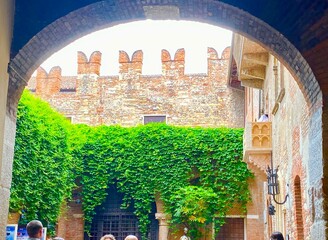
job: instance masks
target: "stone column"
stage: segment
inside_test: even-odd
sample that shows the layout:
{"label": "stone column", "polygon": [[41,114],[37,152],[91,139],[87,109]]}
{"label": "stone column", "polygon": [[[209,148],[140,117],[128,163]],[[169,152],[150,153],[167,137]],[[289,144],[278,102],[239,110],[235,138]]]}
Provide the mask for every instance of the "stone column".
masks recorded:
{"label": "stone column", "polygon": [[155,217],[159,222],[159,236],[158,240],[167,240],[168,238],[169,226],[168,221],[167,223],[168,218],[167,214],[163,213],[157,213],[156,212]]}
{"label": "stone column", "polygon": [[[2,239],[1,236],[5,236],[6,230],[5,232],[8,219],[9,204],[10,194],[10,190],[12,178],[12,171],[14,154],[14,150],[16,129],[16,118],[17,104],[11,104],[7,102],[7,107],[5,116],[0,117],[0,228],[0,239]],[[0,116],[3,113],[1,110]]]}
{"label": "stone column", "polygon": [[9,76],[7,72],[8,63],[10,58],[10,51],[12,36],[14,9],[14,1],[9,0],[0,1],[0,14],[1,18],[0,25],[1,31],[0,40],[1,44],[0,51],[0,239],[5,239],[6,233],[6,227],[8,218],[8,214],[10,190],[12,169],[15,129],[15,119],[11,118],[7,110],[7,92],[9,80]]}

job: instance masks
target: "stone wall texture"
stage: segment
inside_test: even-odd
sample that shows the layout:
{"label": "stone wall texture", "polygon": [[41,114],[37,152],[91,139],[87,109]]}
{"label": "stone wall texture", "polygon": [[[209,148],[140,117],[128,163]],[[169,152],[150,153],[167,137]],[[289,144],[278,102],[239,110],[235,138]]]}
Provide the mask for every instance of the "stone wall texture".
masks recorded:
{"label": "stone wall texture", "polygon": [[[134,126],[143,123],[143,116],[166,116],[166,122],[171,125],[190,126],[217,127],[223,126],[230,127],[244,127],[244,92],[242,87],[229,79],[230,48],[228,47],[219,56],[215,49],[208,47],[208,73],[196,74],[185,74],[185,49],[178,49],[173,57],[167,50],[162,50],[161,60],[162,64],[162,75],[142,75],[143,53],[139,49],[130,58],[125,51],[119,51],[119,74],[115,76],[100,76],[100,70],[102,53],[94,51],[89,58],[82,52],[78,52],[77,57],[78,68],[76,76],[62,76],[60,67],[54,67],[47,73],[44,69],[39,68],[36,76],[30,79],[27,88],[46,101],[55,109],[67,117],[71,118],[72,123],[83,123],[93,126],[102,124],[107,125],[119,124],[123,126]],[[80,205],[70,202],[68,207],[59,221],[56,234],[66,239],[77,240],[83,240],[83,213]],[[254,199],[250,213],[256,216],[263,212],[262,207],[255,209],[263,200],[263,185],[252,182]],[[248,220],[249,225],[258,229],[257,234],[261,235],[264,229],[262,217]],[[240,216],[241,212],[237,208],[229,215]],[[156,210],[161,214],[161,209]]]}
{"label": "stone wall texture", "polygon": [[0,1],[0,14],[1,18],[0,25],[1,30],[0,39],[1,44],[0,51],[0,123],[0,238],[5,236],[6,232],[6,228],[5,223],[7,222],[8,214],[10,190],[11,183],[13,155],[15,132],[15,119],[11,118],[7,110],[7,91],[9,83],[9,76],[7,72],[7,66],[9,59],[13,27],[14,6],[14,2],[8,0]]}
{"label": "stone wall texture", "polygon": [[[233,127],[242,127],[258,120],[261,112],[268,113],[272,128],[271,151],[248,155],[248,164],[255,177],[250,182],[252,202],[248,204],[245,219],[245,227],[247,239],[267,239],[272,231],[280,231],[292,239],[311,239],[311,234],[324,223],[322,212],[322,197],[318,196],[322,186],[317,176],[322,176],[322,171],[316,176],[307,172],[321,171],[320,162],[321,153],[311,151],[313,144],[309,139],[316,140],[317,125],[320,121],[320,114],[313,113],[304,94],[293,77],[285,67],[270,54],[262,89],[246,88],[245,95],[242,87],[232,87],[229,75],[230,49],[226,49],[220,57],[214,49],[208,48],[208,74],[184,74],[185,58],[184,49],[178,49],[172,58],[167,50],[162,50],[162,75],[142,75],[143,53],[139,49],[130,58],[126,52],[120,50],[119,59],[119,74],[115,76],[100,76],[101,52],[93,52],[89,58],[82,52],[78,52],[78,69],[77,76],[62,76],[60,67],[53,67],[48,74],[40,67],[36,76],[29,81],[28,88],[66,116],[74,123],[84,123],[90,125],[106,125],[119,124],[125,126],[134,126],[143,123],[143,116],[166,116],[167,123],[172,125],[214,127],[222,126]],[[58,232],[73,240],[83,239],[83,214],[76,206],[71,208],[67,216],[60,220]],[[279,165],[280,195],[276,197],[279,202],[284,201],[284,196],[288,194],[287,202],[282,205],[275,204],[267,194],[265,167],[270,164],[271,152],[275,168]],[[276,207],[275,216],[268,215],[268,207],[271,202]],[[74,222],[74,226],[69,231],[64,227],[70,222]],[[243,215],[235,208],[230,215],[235,216]]]}
{"label": "stone wall texture", "polygon": [[[266,77],[264,81],[262,90],[251,88],[246,88],[246,122],[254,122],[260,117],[259,113],[263,111],[269,115],[269,120],[272,125],[272,148],[268,156],[268,161],[264,159],[265,154],[257,154],[249,157],[249,161],[260,165],[266,162],[266,165],[270,165],[271,155],[274,168],[278,168],[280,194],[275,197],[279,202],[283,202],[284,198],[288,193],[287,203],[280,205],[275,203],[272,198],[266,194],[262,204],[267,206],[271,202],[275,207],[276,213],[272,216],[266,215],[267,223],[265,232],[269,234],[273,231],[281,231],[289,239],[313,239],[313,233],[323,221],[322,216],[322,202],[318,200],[314,201],[320,193],[320,183],[318,183],[318,176],[322,176],[322,164],[320,160],[321,153],[313,151],[313,144],[310,139],[315,138],[314,129],[311,122],[316,117],[312,113],[305,97],[290,72],[278,61],[271,55],[270,55],[266,71]],[[262,170],[262,175],[266,176],[266,172]],[[266,184],[266,179],[264,178],[263,184]],[[319,127],[316,131],[320,131]]]}
{"label": "stone wall texture", "polygon": [[[119,59],[119,76],[100,76],[101,52],[94,52],[88,59],[83,52],[78,52],[78,69],[77,76],[62,76],[60,67],[53,67],[49,73],[39,67],[37,76],[29,81],[28,88],[66,116],[71,118],[73,123],[84,123],[90,125],[106,125],[119,124],[125,126],[134,126],[143,123],[143,116],[166,116],[167,123],[173,125],[213,127],[223,126],[234,127],[242,127],[258,120],[261,112],[268,113],[272,128],[272,147],[269,152],[260,152],[248,155],[248,164],[255,177],[250,182],[252,202],[248,204],[245,225],[247,239],[267,239],[272,231],[280,231],[291,239],[309,239],[323,221],[322,210],[322,201],[315,201],[321,193],[318,178],[322,173],[313,174],[314,171],[321,171],[320,153],[312,151],[313,145],[309,139],[316,139],[316,122],[320,122],[320,113],[317,121],[304,94],[293,77],[285,67],[270,54],[262,90],[246,87],[246,96],[240,87],[232,88],[229,76],[230,49],[225,49],[220,58],[214,49],[208,48],[208,74],[184,74],[185,55],[184,49],[178,49],[172,58],[167,50],[162,50],[162,75],[147,76],[142,74],[143,53],[139,49],[130,58],[126,52],[120,50]],[[81,209],[76,205],[59,223],[58,232],[70,239],[82,240],[83,223]],[[282,205],[275,204],[267,194],[265,167],[270,164],[272,151],[273,166],[279,166],[280,195],[276,197],[279,202],[284,201],[284,196],[288,194],[287,202]],[[268,206],[271,202],[276,207],[275,216],[268,215]],[[234,209],[229,215],[234,216],[242,215],[240,211]],[[74,222],[75,226],[67,230],[65,227],[70,222]]]}
{"label": "stone wall texture", "polygon": [[42,68],[38,69],[36,76],[29,81],[28,88],[43,99],[50,103],[52,107],[71,119],[73,123],[84,123],[90,125],[108,125],[119,124],[125,126],[134,126],[143,123],[143,116],[165,115],[167,123],[174,125],[216,127],[222,126],[233,127],[244,127],[244,92],[237,88],[230,87],[228,79],[230,52],[230,48],[225,49],[220,58],[214,49],[208,48],[208,74],[185,74],[185,50],[179,48],[172,59],[168,51],[162,49],[162,75],[142,75],[143,54],[140,50],[135,52],[130,59],[126,52],[120,50],[119,57],[119,76],[100,76],[101,52],[94,52],[88,60],[84,53],[78,51],[78,76],[62,76],[60,67],[53,67],[48,74]]}

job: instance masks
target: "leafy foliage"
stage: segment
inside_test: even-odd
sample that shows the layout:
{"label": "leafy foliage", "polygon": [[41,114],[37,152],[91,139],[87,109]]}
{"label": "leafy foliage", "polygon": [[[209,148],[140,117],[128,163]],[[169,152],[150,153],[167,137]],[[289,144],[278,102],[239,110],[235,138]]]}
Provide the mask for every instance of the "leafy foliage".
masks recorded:
{"label": "leafy foliage", "polygon": [[[142,233],[146,235],[151,209],[151,204],[155,199],[155,195],[160,195],[166,207],[166,212],[172,216],[171,223],[175,225],[183,223],[193,229],[197,229],[215,221],[214,216],[224,217],[228,210],[232,208],[234,203],[240,203],[244,208],[249,198],[247,180],[251,175],[242,159],[242,129],[212,128],[193,128],[168,126],[164,124],[148,124],[148,125],[129,128],[125,128],[117,126],[97,127],[88,132],[88,138],[83,147],[79,148],[78,154],[83,160],[83,170],[81,174],[83,190],[83,205],[87,229],[95,213],[94,209],[105,200],[107,187],[116,181],[118,190],[124,194],[124,207],[134,204],[135,213],[139,219],[139,227]],[[198,231],[193,231],[194,236],[200,235]]]}
{"label": "leafy foliage", "polygon": [[71,190],[74,185],[74,177],[71,172],[74,167],[70,154],[67,141],[68,137],[67,127],[69,122],[61,115],[52,110],[48,104],[34,97],[25,90],[18,106],[17,124],[14,161],[10,203],[10,211],[15,212],[23,212],[26,221],[34,219],[41,219],[45,225],[54,225],[57,221],[58,216],[60,212],[60,206],[67,197],[70,196]]}
{"label": "leafy foliage", "polygon": [[246,180],[252,176],[242,159],[242,129],[173,127],[163,124],[151,124],[128,128],[117,126],[107,126],[91,127],[84,125],[71,125],[60,115],[56,113],[45,103],[24,92],[18,108],[17,128],[12,189],[10,204],[11,211],[25,211],[25,219],[39,218],[45,223],[54,224],[57,220],[61,204],[69,195],[76,179],[80,180],[82,188],[82,201],[85,218],[85,231],[89,230],[97,206],[101,205],[106,198],[109,185],[116,184],[120,192],[124,194],[123,209],[132,205],[139,220],[139,228],[145,239],[150,220],[151,205],[155,200],[155,196],[160,196],[165,206],[165,210],[171,217],[171,225],[176,226],[184,223],[191,231],[193,238],[197,238],[199,234],[197,230],[214,222],[216,226],[222,224],[221,220],[237,202],[244,208],[250,197]]}

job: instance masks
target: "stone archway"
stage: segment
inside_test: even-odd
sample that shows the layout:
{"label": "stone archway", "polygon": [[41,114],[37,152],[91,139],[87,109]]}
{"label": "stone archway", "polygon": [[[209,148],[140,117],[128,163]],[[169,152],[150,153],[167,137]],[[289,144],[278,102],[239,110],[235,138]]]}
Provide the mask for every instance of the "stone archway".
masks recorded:
{"label": "stone archway", "polygon": [[[192,0],[188,1],[176,0],[130,1],[126,0],[117,2],[107,1],[102,1],[74,11],[50,24],[31,39],[10,62],[8,70],[10,77],[7,104],[7,111],[5,139],[9,140],[3,155],[8,156],[4,161],[11,165],[14,146],[16,111],[18,101],[22,92],[34,70],[50,55],[73,41],[91,32],[122,23],[147,19],[163,19],[190,20],[208,23],[230,29],[255,41],[271,52],[284,63],[293,74],[311,109],[311,125],[309,130],[314,138],[309,147],[315,151],[313,167],[323,167],[322,158],[322,130],[319,126],[322,122],[322,93],[311,69],[299,51],[281,34],[264,22],[237,8],[214,0],[204,1]],[[311,177],[311,186],[322,191],[321,175]],[[320,227],[326,223],[320,222]],[[321,200],[325,197],[320,196]]]}
{"label": "stone archway", "polygon": [[122,23],[148,19],[161,19],[188,20],[204,22],[226,28],[241,34],[257,42],[274,54],[286,65],[293,74],[310,105],[321,104],[321,93],[320,88],[309,66],[299,51],[281,34],[264,22],[241,10],[225,3],[214,1],[198,1],[194,0],[188,1],[174,0],[169,2],[165,0],[155,0],[150,2],[142,1],[135,2],[131,1],[122,1],[115,3],[108,1],[104,1],[92,4],[72,12],[49,25],[32,38],[19,52],[11,61],[9,65],[10,83],[10,87],[9,102],[15,102],[19,99],[20,93],[25,86],[27,81],[38,66],[53,53],[75,40],[94,31]]}

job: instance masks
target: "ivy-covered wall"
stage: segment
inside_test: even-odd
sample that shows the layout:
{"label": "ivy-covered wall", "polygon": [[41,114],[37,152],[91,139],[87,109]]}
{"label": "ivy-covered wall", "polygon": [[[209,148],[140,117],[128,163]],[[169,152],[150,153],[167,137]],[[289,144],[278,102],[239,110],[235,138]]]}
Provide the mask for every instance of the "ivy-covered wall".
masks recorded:
{"label": "ivy-covered wall", "polygon": [[195,231],[190,233],[195,237],[200,233],[196,230],[213,222],[214,216],[224,217],[236,202],[245,207],[249,197],[247,180],[251,175],[242,159],[242,129],[176,127],[163,124],[150,124],[127,128],[119,126],[106,126],[92,127],[84,125],[72,125],[42,102],[25,92],[19,106],[11,205],[11,211],[24,211],[25,220],[37,218],[46,223],[54,224],[57,219],[61,203],[68,198],[76,178],[80,179],[82,187],[82,203],[87,231],[97,208],[105,200],[108,187],[112,184],[117,184],[118,190],[124,194],[124,208],[133,203],[139,222],[140,230],[145,236],[149,222],[148,214],[151,210],[151,203],[155,201],[155,196],[160,196],[166,211],[171,217],[172,226],[184,224]]}
{"label": "ivy-covered wall", "polygon": [[83,190],[83,207],[87,226],[91,223],[95,208],[105,200],[107,187],[117,181],[118,190],[124,193],[126,206],[133,203],[140,221],[141,231],[145,233],[149,222],[148,215],[151,210],[151,203],[155,201],[155,195],[159,193],[168,213],[172,215],[172,223],[189,225],[191,230],[200,226],[204,226],[212,221],[215,214],[222,218],[232,208],[234,203],[239,202],[244,206],[249,199],[249,193],[247,185],[247,180],[251,175],[242,159],[242,129],[173,127],[163,124],[150,124],[127,128],[116,126],[107,126],[95,127],[88,131],[88,138],[76,152],[76,158],[82,160],[83,169],[81,174]]}
{"label": "ivy-covered wall", "polygon": [[68,131],[70,123],[61,115],[52,110],[48,104],[34,97],[27,92],[24,92],[18,106],[17,124],[15,148],[13,168],[13,176],[11,189],[10,208],[10,212],[19,212],[22,214],[21,223],[25,223],[32,219],[41,219],[45,225],[51,228],[57,221],[60,210],[60,206],[64,200],[68,198],[74,185],[74,176],[73,171],[75,165],[69,152],[68,141]]}

